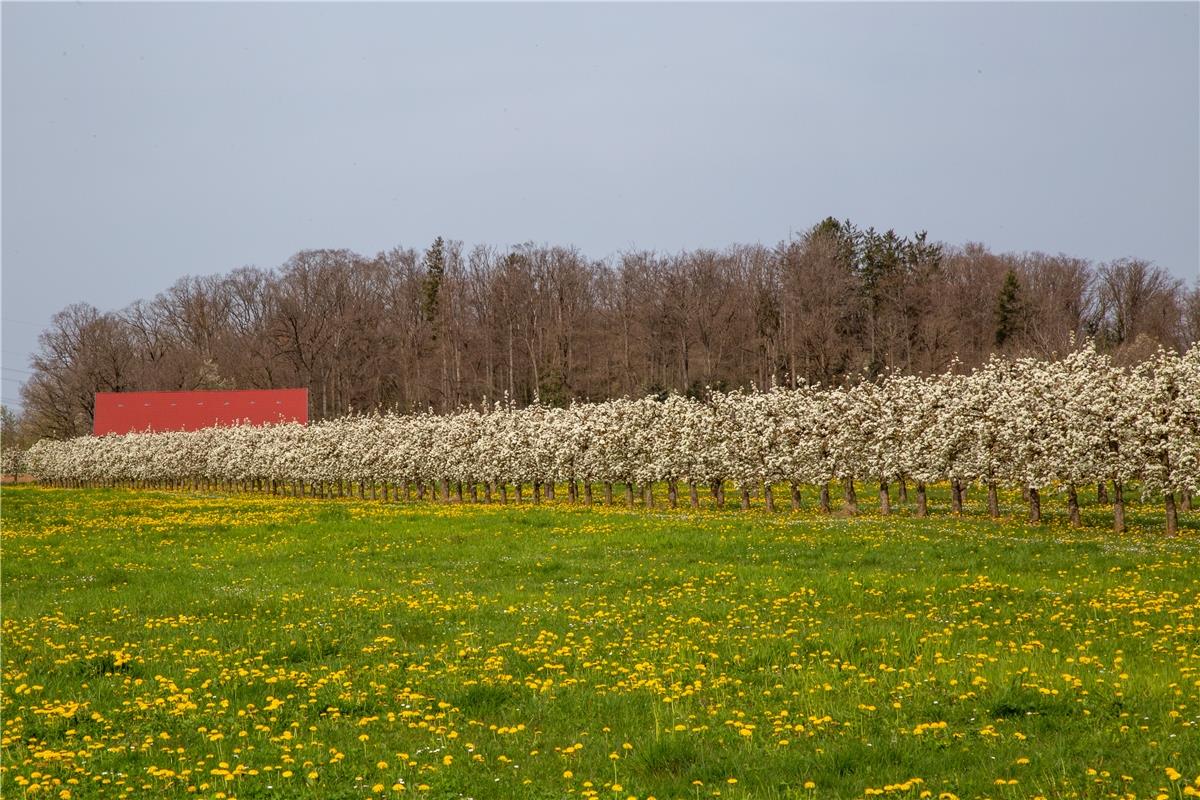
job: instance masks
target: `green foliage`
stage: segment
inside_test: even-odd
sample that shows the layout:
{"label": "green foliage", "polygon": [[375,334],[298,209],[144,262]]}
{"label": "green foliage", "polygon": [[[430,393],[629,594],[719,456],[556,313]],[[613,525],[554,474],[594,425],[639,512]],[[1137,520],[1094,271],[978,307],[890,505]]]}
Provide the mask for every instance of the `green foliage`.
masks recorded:
{"label": "green foliage", "polygon": [[565,383],[561,369],[554,367],[547,369],[541,377],[538,389],[538,399],[545,405],[555,407],[564,407],[570,404],[572,397],[570,389]]}
{"label": "green foliage", "polygon": [[856,271],[859,260],[859,244],[862,233],[848,220],[841,222],[831,216],[823,220],[811,228],[806,235],[806,240],[829,243],[834,247],[839,263],[847,273]]}
{"label": "green foliage", "polygon": [[422,313],[426,322],[431,323],[437,320],[441,287],[444,279],[446,264],[444,239],[439,235],[426,252],[424,257],[423,264],[425,271],[422,296]]}
{"label": "green foliage", "polygon": [[1024,305],[1019,278],[1011,268],[1007,272],[998,296],[994,312],[995,326],[995,343],[997,347],[1002,347],[1019,333],[1024,313]]}

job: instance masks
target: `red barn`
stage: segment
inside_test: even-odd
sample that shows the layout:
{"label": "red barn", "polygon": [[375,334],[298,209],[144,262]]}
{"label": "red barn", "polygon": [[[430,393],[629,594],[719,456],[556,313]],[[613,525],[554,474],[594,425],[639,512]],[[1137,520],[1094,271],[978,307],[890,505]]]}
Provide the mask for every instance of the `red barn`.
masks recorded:
{"label": "red barn", "polygon": [[263,424],[290,421],[306,423],[308,419],[308,389],[210,391],[96,393],[93,433],[98,436],[113,433],[120,434],[145,431],[192,430],[218,425]]}

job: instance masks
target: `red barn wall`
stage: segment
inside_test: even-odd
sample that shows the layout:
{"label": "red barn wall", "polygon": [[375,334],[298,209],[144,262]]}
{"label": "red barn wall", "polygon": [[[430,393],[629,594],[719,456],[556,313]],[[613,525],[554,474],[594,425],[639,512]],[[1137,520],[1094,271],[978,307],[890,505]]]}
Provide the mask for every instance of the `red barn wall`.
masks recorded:
{"label": "red barn wall", "polygon": [[241,423],[262,424],[292,421],[304,423],[308,422],[308,389],[293,389],[216,391],[144,392],[99,393],[95,394],[94,435],[147,431],[195,430],[216,425],[232,425]]}

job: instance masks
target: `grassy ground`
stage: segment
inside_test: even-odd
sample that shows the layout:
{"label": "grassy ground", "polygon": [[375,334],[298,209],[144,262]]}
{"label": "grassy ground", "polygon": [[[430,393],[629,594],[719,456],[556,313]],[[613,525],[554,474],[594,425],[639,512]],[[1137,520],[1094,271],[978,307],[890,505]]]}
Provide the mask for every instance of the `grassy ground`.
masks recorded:
{"label": "grassy ground", "polygon": [[[1169,541],[1147,531],[1162,520],[1132,514],[1143,530],[1118,538],[1102,529],[1071,531],[1055,518],[1042,528],[986,520],[974,505],[967,517],[841,519],[808,513],[627,512],[559,506],[487,508],[94,490],[48,490],[20,485],[3,491],[3,796],[417,797],[950,797],[1184,797],[1200,788],[1200,514],[1186,514],[1184,535]],[[1087,509],[1090,522],[1108,524],[1102,509]]]}

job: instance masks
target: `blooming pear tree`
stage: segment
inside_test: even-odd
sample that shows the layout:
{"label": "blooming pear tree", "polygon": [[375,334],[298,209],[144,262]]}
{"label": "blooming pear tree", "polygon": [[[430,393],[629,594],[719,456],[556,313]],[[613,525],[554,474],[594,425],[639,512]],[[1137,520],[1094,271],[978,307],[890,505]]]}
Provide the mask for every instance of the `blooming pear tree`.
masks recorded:
{"label": "blooming pear tree", "polygon": [[761,490],[767,509],[775,510],[775,488],[786,485],[793,509],[800,507],[802,485],[817,486],[820,510],[830,511],[829,484],[841,481],[846,513],[857,510],[856,479],[877,486],[882,513],[892,510],[892,486],[916,482],[916,515],[928,514],[926,486],[943,481],[950,484],[952,510],[961,513],[965,488],[976,483],[987,489],[989,513],[999,515],[998,488],[1019,488],[1029,503],[1029,520],[1040,522],[1043,490],[1063,492],[1072,524],[1080,525],[1079,486],[1112,487],[1113,528],[1123,531],[1125,489],[1136,484],[1145,497],[1162,498],[1169,532],[1177,530],[1178,512],[1190,510],[1192,493],[1200,492],[1200,346],[1182,354],[1163,351],[1134,369],[1120,368],[1088,343],[1055,360],[996,358],[966,376],[952,369],[928,377],[895,375],[835,388],[806,385],[708,393],[704,400],[678,396],[617,399],[555,408],[536,403],[520,409],[508,399],[447,414],[357,414],[308,425],[290,423],[40,441],[23,454],[5,453],[5,472],[22,468],[43,482],[61,486],[116,485],[225,489],[327,497],[350,493],[389,500],[431,497],[442,502],[480,501],[495,502],[523,501],[527,487],[536,503],[565,485],[569,501],[592,504],[594,486],[603,486],[603,503],[613,504],[613,485],[624,485],[624,503],[635,506],[635,486],[647,507],[655,504],[655,485],[666,484],[670,506],[677,506],[679,485],[686,484],[690,507],[699,507],[699,487],[708,487],[717,506],[723,506],[725,485],[733,483],[744,509]]}

